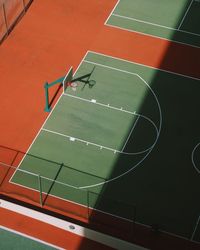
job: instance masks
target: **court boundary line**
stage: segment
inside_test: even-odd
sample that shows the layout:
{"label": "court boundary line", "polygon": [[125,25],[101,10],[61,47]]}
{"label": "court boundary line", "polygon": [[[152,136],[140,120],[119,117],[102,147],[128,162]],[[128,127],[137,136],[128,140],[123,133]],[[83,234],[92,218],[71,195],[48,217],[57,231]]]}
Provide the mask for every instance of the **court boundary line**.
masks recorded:
{"label": "court boundary line", "polygon": [[[122,15],[116,14],[112,14],[112,16],[114,16],[124,19],[126,19],[134,21],[141,23],[143,23],[153,26],[159,27],[170,30],[175,31],[183,32],[184,33],[193,35],[198,36],[200,37],[200,34],[191,32],[190,31],[182,30],[178,28],[173,28],[166,26],[154,23],[149,22],[134,18],[130,17],[127,17]],[[120,28],[124,29],[123,27]],[[118,27],[117,25],[116,27]],[[157,37],[159,37],[158,35]],[[160,38],[162,38],[161,36]],[[188,45],[190,45],[189,43]]]}
{"label": "court boundary line", "polygon": [[[117,71],[131,75],[137,76],[151,91],[152,92],[155,99],[158,99],[157,98],[157,97],[155,98],[155,93],[154,92],[149,85],[139,74],[124,70],[123,70],[113,67],[98,63],[93,63],[95,62],[89,61],[84,59],[83,62],[84,62],[102,67]],[[110,104],[104,104],[97,102],[94,103],[94,104],[103,106],[105,107],[114,109],[120,111],[124,111],[124,112],[139,116],[149,121],[154,127],[156,129],[157,135],[159,138],[159,130],[153,121],[149,118],[148,117],[141,114],[137,114],[136,111],[133,112],[125,110],[121,107],[120,109],[109,105]],[[154,142],[149,148],[139,152],[135,153],[128,153],[120,151],[118,151],[116,152],[127,154],[139,154],[144,153],[151,149],[154,145]],[[85,99],[74,95],[69,95],[71,94],[64,93],[65,96],[69,96],[74,98],[93,103],[92,100]],[[157,137],[155,141],[156,142],[158,138]]]}
{"label": "court boundary line", "polygon": [[105,24],[108,26],[114,28],[119,29],[123,31],[127,31],[132,33],[136,33],[141,35],[154,38],[164,40],[166,41],[175,43],[183,45],[188,46],[195,48],[200,48],[200,46],[194,45],[187,43],[171,39],[163,38],[165,37],[160,37],[155,35],[149,34],[139,31],[132,30],[127,28],[124,28],[117,26],[109,24]]}
{"label": "court boundary line", "polygon": [[92,53],[98,55],[111,58],[117,60],[126,62],[132,64],[138,65],[144,67],[150,68],[153,69],[167,73],[177,75],[183,77],[189,78],[195,80],[200,81],[200,78],[197,78],[192,76],[186,75],[179,73],[163,69],[158,68],[151,66],[136,62],[127,60],[122,58],[119,58],[114,56],[106,55],[106,54],[94,51],[88,50],[88,53]]}
{"label": "court boundary line", "polygon": [[106,24],[113,13],[117,7],[120,2],[120,0],[117,0],[117,2],[114,7],[110,13],[108,17],[104,23],[105,26]]}
{"label": "court boundary line", "polygon": [[[118,179],[132,171],[145,160],[150,153],[153,149],[155,145],[156,144],[160,134],[162,123],[162,114],[160,105],[157,97],[154,92],[151,88],[146,82],[145,80],[138,75],[143,82],[148,86],[155,99],[157,103],[160,117],[160,123],[157,137],[154,143],[150,149],[144,157],[137,163],[128,170],[120,175],[108,180],[93,185],[78,187],[81,189],[86,189],[86,188],[99,186],[103,184],[108,183],[110,182]],[[43,124],[41,128],[34,139],[29,148],[27,152],[28,153],[32,146],[35,141],[39,135],[42,129],[45,125],[58,103],[63,95],[63,92],[58,99],[56,103],[46,119]],[[95,53],[88,50],[85,55],[81,61],[74,74],[76,73],[82,64],[85,60],[86,56],[90,53]],[[20,166],[23,161],[25,157],[25,155],[9,180],[9,182],[13,183],[11,181],[15,173]],[[117,60],[121,60],[119,57]],[[19,185],[15,183],[14,183],[12,184]],[[134,64],[133,61],[132,64]],[[126,71],[124,72],[129,72],[127,71]],[[123,59],[122,61],[124,61]],[[105,64],[104,66],[106,66]]]}
{"label": "court boundary line", "polygon": [[[165,28],[171,30],[177,31],[179,32],[183,32],[187,34],[198,36],[200,36],[200,34],[195,33],[184,30],[178,29],[173,28],[162,25],[161,25],[154,23],[149,22],[139,19],[128,17],[116,14],[113,14],[115,10],[120,2],[120,0],[118,0],[117,4],[115,6],[111,12],[109,16],[104,24],[106,26],[108,26],[122,30],[128,31],[129,32],[141,34],[147,36],[153,37],[155,38],[159,38],[168,41],[174,42],[180,44],[189,46],[197,48],[200,48],[200,46],[199,46],[184,42],[175,40],[168,38],[163,37],[151,34],[145,33],[141,31],[132,30],[132,29],[125,28],[112,24],[108,24],[108,22],[111,16],[117,16],[122,18],[131,19],[134,21],[144,23],[155,26]],[[193,0],[190,3],[190,5],[195,1]]]}
{"label": "court boundary line", "polygon": [[[150,90],[154,97],[157,103],[158,107],[158,109],[160,117],[160,122],[158,132],[158,136],[154,144],[154,145],[149,151],[143,158],[142,160],[141,160],[137,163],[131,168],[127,171],[119,176],[113,178],[109,180],[102,183],[100,183],[92,186],[92,188],[93,187],[101,185],[118,179],[132,171],[134,171],[137,167],[139,165],[145,160],[153,149],[155,145],[156,144],[159,137],[162,125],[162,113],[160,105],[158,99],[156,95],[149,85],[147,84],[145,80],[138,75],[141,79],[143,81],[148,85]],[[86,56],[90,53],[97,54],[96,52],[88,50],[84,58],[83,57],[83,61],[86,61],[94,64],[94,62],[90,62],[86,60],[85,60]],[[113,58],[120,61],[120,60],[124,61],[124,60],[120,58],[116,58],[112,57],[110,58]],[[85,187],[80,187],[81,189],[84,188],[89,188],[90,186],[83,186]],[[107,55],[105,55],[99,53],[99,55],[103,55],[105,58],[106,56]],[[131,63],[134,64],[134,62],[129,62],[131,65]],[[107,57],[111,57],[109,55]],[[104,65],[105,67],[107,66],[105,65]]]}
{"label": "court boundary line", "polygon": [[[119,58],[94,51],[88,50],[81,61],[76,70],[74,73],[75,74],[78,70],[80,67],[82,63],[85,59],[89,53],[91,53],[106,57],[112,58],[116,60],[123,61],[131,64],[135,64],[141,66],[153,69],[164,72],[176,75],[183,77],[189,78],[195,80],[200,81],[200,78],[198,78],[182,74],[167,70],[161,69],[151,66],[150,66],[143,64],[131,61],[121,58]],[[62,93],[56,102],[54,106],[50,112],[48,116],[45,120],[43,124],[36,135],[32,142],[28,148],[26,152],[27,153],[29,152],[32,146],[36,140],[40,133],[42,129],[48,120],[50,116],[50,115],[53,111],[62,96]],[[20,167],[22,161],[24,160],[25,156],[24,156],[19,164],[16,169]],[[15,173],[15,172],[14,172],[9,181],[9,182],[13,183],[10,181]],[[117,1],[119,2],[121,0]],[[13,184],[15,184],[14,182]],[[157,97],[156,98],[157,100]],[[161,116],[162,118],[162,115]]]}
{"label": "court boundary line", "polygon": [[[33,140],[27,150],[26,153],[18,165],[16,169],[12,175],[9,180],[9,184],[10,183],[16,184],[12,182],[12,179],[15,173],[20,166],[26,156],[30,150],[32,146],[37,139],[38,136],[39,138],[39,135],[41,132],[43,128],[47,122],[51,115],[61,98],[63,94],[63,92],[62,92],[57,100],[55,104],[49,113],[47,117],[43,123],[41,127]],[[81,65],[81,64],[85,57],[86,57],[87,53],[86,53],[78,66],[75,72],[74,71],[74,75],[78,70]]]}
{"label": "court boundary line", "polygon": [[[122,174],[121,175],[104,182],[95,184],[96,185],[85,186],[79,187],[77,188],[83,190],[90,187],[94,187],[99,186],[106,183],[116,180],[121,177],[130,172],[135,170],[137,166],[141,164],[147,157],[150,153],[155,145],[159,137],[160,136],[158,135],[155,142],[154,143],[153,147],[147,153],[143,158],[142,160],[141,160],[126,172]],[[57,105],[59,101],[63,94],[61,94],[61,95],[54,106],[49,115],[46,119],[43,125],[37,134],[35,138],[31,144],[27,152],[31,150],[30,149],[33,144],[39,135],[39,134],[46,123],[51,113]],[[159,111],[160,117],[160,123],[158,131],[159,135],[160,134],[161,127],[162,121],[162,114],[159,102],[158,101],[157,97],[151,88],[150,89],[157,103]],[[87,52],[81,61],[76,71],[77,71],[82,64],[88,53],[92,53],[88,51]],[[38,192],[38,190],[35,190],[26,186],[15,183],[12,184],[17,185],[18,185],[25,188],[33,190]],[[68,201],[67,200],[57,196],[51,195],[51,196],[56,198]],[[18,166],[15,171],[16,172],[24,158],[23,158],[19,165]],[[77,203],[77,205],[81,205],[83,204]],[[109,215],[117,217],[116,216],[112,214]],[[13,176],[14,175],[14,173],[10,179],[11,180]],[[118,60],[121,60],[119,57]],[[98,210],[101,212],[104,212],[102,211]],[[126,218],[121,218],[124,219]],[[13,181],[9,181],[11,182]],[[71,200],[70,202],[72,202]]]}

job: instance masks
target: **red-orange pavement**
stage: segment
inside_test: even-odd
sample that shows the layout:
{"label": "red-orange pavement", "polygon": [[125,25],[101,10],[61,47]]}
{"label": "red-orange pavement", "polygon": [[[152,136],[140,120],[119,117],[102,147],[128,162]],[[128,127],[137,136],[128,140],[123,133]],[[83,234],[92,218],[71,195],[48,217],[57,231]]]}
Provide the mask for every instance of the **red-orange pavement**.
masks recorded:
{"label": "red-orange pavement", "polygon": [[9,36],[0,47],[0,91],[1,95],[0,104],[0,113],[1,117],[0,128],[0,145],[16,148],[25,152],[47,116],[44,110],[44,90],[43,86],[46,80],[50,82],[64,75],[71,65],[76,68],[87,51],[95,40],[98,33],[103,28],[103,24],[111,11],[116,1],[99,0],[95,1],[85,0],[72,1],[66,0],[44,0],[46,1],[35,0],[31,6],[27,13]]}
{"label": "red-orange pavement", "polygon": [[[105,26],[104,23],[118,0],[78,0],[74,1],[68,0],[34,0],[33,3],[27,13],[0,47],[0,145],[11,147],[22,151],[26,151],[37,134],[47,116],[44,110],[45,103],[43,86],[46,81],[52,82],[63,75],[71,65],[76,68],[88,50],[90,50],[136,62],[200,78],[200,73],[199,69],[200,61],[200,49],[175,43],[164,40]],[[10,216],[2,210],[0,210],[1,218]],[[11,184],[6,185],[11,188]]]}
{"label": "red-orange pavement", "polygon": [[88,239],[84,238],[80,236],[58,228],[43,222],[22,215],[8,210],[6,209],[0,208],[0,225],[6,227],[24,234],[35,238],[64,249],[73,250],[79,250],[77,249],[86,250],[90,249],[101,250],[111,250],[112,248]]}
{"label": "red-orange pavement", "polygon": [[191,76],[193,77],[200,78],[200,72],[199,68],[200,62],[200,49],[194,47],[188,46],[178,43],[171,42],[166,40],[136,33],[107,26],[101,30],[95,42],[90,49],[102,53],[138,63],[178,73]]}
{"label": "red-orange pavement", "polygon": [[0,124],[0,145],[16,148],[25,152],[37,133],[47,115],[44,111],[45,100],[44,99],[44,90],[43,86],[46,81],[50,82],[63,75],[71,65],[76,68],[87,51],[92,50],[128,60],[156,67],[160,67],[164,69],[196,77],[200,77],[200,73],[198,65],[200,64],[200,49],[173,43],[168,41],[118,29],[105,26],[104,23],[116,3],[116,0],[94,0],[96,1],[84,0],[71,1],[69,0],[47,0],[45,1],[35,0],[26,14],[10,35],[0,47],[0,91],[1,95],[0,106],[1,121]]}

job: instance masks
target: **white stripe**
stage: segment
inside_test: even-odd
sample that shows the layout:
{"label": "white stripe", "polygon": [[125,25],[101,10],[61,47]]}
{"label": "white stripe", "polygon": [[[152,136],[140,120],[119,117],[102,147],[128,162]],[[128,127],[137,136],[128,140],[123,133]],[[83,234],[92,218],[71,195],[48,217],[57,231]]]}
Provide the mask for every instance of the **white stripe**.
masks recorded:
{"label": "white stripe", "polygon": [[[167,26],[161,25],[154,23],[149,22],[138,19],[133,18],[120,15],[116,14],[113,14],[113,16],[114,16],[125,19],[130,20],[141,23],[143,23],[154,26],[159,27],[170,30],[174,31],[178,31],[184,33],[196,36],[200,36],[200,34],[191,32],[190,31],[182,30],[181,30],[179,26],[176,30],[176,28],[172,28]],[[133,30],[132,30],[132,31],[136,32]],[[189,10],[188,8],[188,10],[187,13]],[[123,29],[122,26],[121,28]]]}
{"label": "white stripe", "polygon": [[105,22],[104,25],[106,25],[111,16],[117,7],[120,2],[120,0],[118,0],[118,2],[116,4],[108,17]]}
{"label": "white stripe", "polygon": [[146,21],[145,21],[138,19],[134,18],[121,15],[117,14],[114,14],[112,15],[120,18],[134,21],[147,24],[154,26],[155,26],[171,30],[177,30],[175,29],[167,26],[156,24],[157,23],[153,23]]}
{"label": "white stripe", "polygon": [[[111,151],[114,151],[121,152],[117,150],[112,148],[108,147],[102,145],[87,141],[81,139],[76,137],[74,137],[75,139],[76,140],[80,142],[82,142],[88,145],[92,145],[95,146],[99,148],[103,148]],[[65,137],[70,139],[71,137],[71,136],[64,134],[58,132],[43,128],[42,130],[47,132],[50,133],[55,134],[60,136]]]}
{"label": "white stripe", "polygon": [[139,119],[139,116],[138,116],[130,132],[124,145],[122,149],[120,150],[123,152],[131,135],[133,131],[136,126],[137,123]]}
{"label": "white stripe", "polygon": [[[178,73],[171,71],[158,68],[151,66],[150,66],[140,63],[133,62],[128,60],[119,58],[112,56],[97,52],[91,51],[89,51],[89,53],[94,54],[100,55],[101,56],[110,58],[120,61],[124,62],[128,62],[128,63],[137,65],[149,68],[154,69],[158,71],[164,72],[180,76],[200,81],[200,78],[198,78],[186,75],[179,73]],[[138,74],[129,72],[128,71],[124,71],[130,74],[131,74],[139,76]],[[95,64],[97,63],[91,61],[83,60],[84,61],[88,61],[86,62]],[[96,64],[101,66],[105,67],[104,66],[109,68],[110,67],[102,64]],[[114,68],[113,69],[121,71],[119,70],[121,69]],[[111,66],[110,68],[112,68]]]}
{"label": "white stripe", "polygon": [[192,241],[194,237],[199,224],[200,218],[200,216],[199,216],[196,223],[194,230],[191,237],[191,239]]}
{"label": "white stripe", "polygon": [[[187,14],[189,11],[192,5],[193,1],[193,0],[190,2],[190,4],[187,9],[178,27],[178,31],[180,29],[187,15]],[[199,34],[198,36],[200,36]]]}
{"label": "white stripe", "polygon": [[19,205],[13,204],[7,201],[0,199],[0,204],[1,208],[7,209],[14,212],[18,213],[48,224],[77,235],[88,238],[89,239],[108,246],[112,247],[116,249],[122,249],[127,250],[131,249],[134,250],[144,250],[147,248],[141,247],[136,245],[119,239],[99,232],[86,228],[70,222],[59,219],[49,215],[44,214],[40,212],[27,208],[23,207]]}

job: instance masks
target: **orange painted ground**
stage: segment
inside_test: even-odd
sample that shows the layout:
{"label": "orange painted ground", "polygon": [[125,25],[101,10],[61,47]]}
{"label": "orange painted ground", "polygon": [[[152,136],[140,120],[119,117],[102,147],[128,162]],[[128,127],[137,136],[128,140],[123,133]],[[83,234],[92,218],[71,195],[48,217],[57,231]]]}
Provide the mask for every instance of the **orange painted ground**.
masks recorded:
{"label": "orange painted ground", "polygon": [[0,129],[0,145],[3,145],[25,151],[30,144],[42,125],[47,115],[44,111],[44,90],[43,86],[46,81],[51,82],[64,75],[71,65],[76,68],[87,51],[95,40],[100,30],[104,28],[103,24],[111,11],[116,1],[99,0],[95,1],[85,0],[70,1],[68,0],[44,0],[46,1],[34,0],[27,13],[9,36],[0,47],[0,91],[1,95],[0,104],[0,112],[1,116]]}
{"label": "orange painted ground", "polygon": [[[181,45],[164,40],[105,26],[104,23],[118,0],[78,0],[74,1],[68,0],[34,0],[27,13],[0,47],[0,118],[0,144],[5,146],[23,151],[27,150],[38,132],[47,116],[44,110],[45,103],[43,86],[46,81],[51,82],[64,75],[71,65],[76,68],[88,50],[92,50],[98,52],[132,61],[151,66],[160,68],[195,77],[200,78],[200,73],[199,69],[200,61],[200,50],[194,47]],[[1,221],[10,215],[1,210],[0,211],[1,224],[6,222]],[[26,227],[33,222],[27,221]],[[14,188],[9,183],[8,188]],[[15,227],[17,222],[13,220]],[[23,195],[26,197],[25,190]]]}
{"label": "orange painted ground", "polygon": [[162,69],[167,70],[178,73],[195,77],[200,79],[200,72],[199,68],[200,62],[200,49],[194,47],[183,45],[165,40],[148,36],[115,28],[110,27],[106,26],[101,32],[100,31],[96,41],[90,49],[98,52],[117,57],[127,60]]}
{"label": "orange painted ground", "polygon": [[22,215],[17,213],[15,213],[6,209],[0,208],[0,225],[11,229],[27,235],[43,241],[54,245],[61,248],[72,250],[76,250],[80,249],[84,250],[88,249],[103,250],[109,250],[113,249],[104,245],[88,239],[82,237],[66,231],[53,226]]}
{"label": "orange painted ground", "polygon": [[87,0],[79,0],[75,1],[65,0],[44,0],[46,1],[35,0],[31,6],[27,13],[9,36],[0,47],[0,91],[1,95],[0,106],[1,121],[0,126],[0,145],[3,145],[25,151],[30,144],[40,128],[47,115],[44,111],[44,90],[43,86],[46,81],[52,82],[64,74],[71,65],[76,68],[87,51],[92,50],[114,56],[152,66],[161,68],[196,77],[200,77],[200,73],[198,65],[200,64],[200,50],[192,47],[176,44],[163,40],[117,29],[104,26],[105,22],[117,0],[97,0],[93,1]]}

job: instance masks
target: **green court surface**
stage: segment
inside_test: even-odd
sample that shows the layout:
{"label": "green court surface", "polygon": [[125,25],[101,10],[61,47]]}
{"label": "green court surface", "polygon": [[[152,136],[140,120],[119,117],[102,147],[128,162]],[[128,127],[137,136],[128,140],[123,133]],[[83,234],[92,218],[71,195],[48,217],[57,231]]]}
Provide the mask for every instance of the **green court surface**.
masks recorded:
{"label": "green court surface", "polygon": [[200,19],[200,1],[190,0],[168,1],[167,0],[161,1],[153,0],[149,1],[141,0],[136,0],[132,1],[126,0],[119,0],[112,14],[107,21],[107,25],[109,25],[132,31],[135,31],[175,41],[188,44],[199,47],[200,45],[200,25],[199,27]]}
{"label": "green court surface", "polygon": [[[189,238],[193,235],[193,239],[200,240],[199,227],[194,231],[200,211],[199,193],[200,187],[198,168],[198,147],[200,139],[198,135],[200,124],[198,116],[200,85],[197,79],[152,68],[100,54],[88,52],[74,75],[73,80],[76,84],[76,92],[69,87],[64,92],[41,129],[29,150],[29,154],[23,160],[11,180],[15,183],[63,199],[72,201],[85,206],[89,206],[108,213],[149,225],[156,224],[160,225],[163,230]],[[85,82],[85,77],[91,73],[90,78]],[[90,81],[96,84],[90,86]]]}
{"label": "green court surface", "polygon": [[50,250],[57,249],[50,246],[46,245],[42,242],[37,240],[37,241],[22,234],[20,234],[17,232],[10,230],[9,231],[5,228],[0,228],[0,249],[8,250],[12,249],[19,250],[25,249],[32,250],[36,249],[39,250]]}

